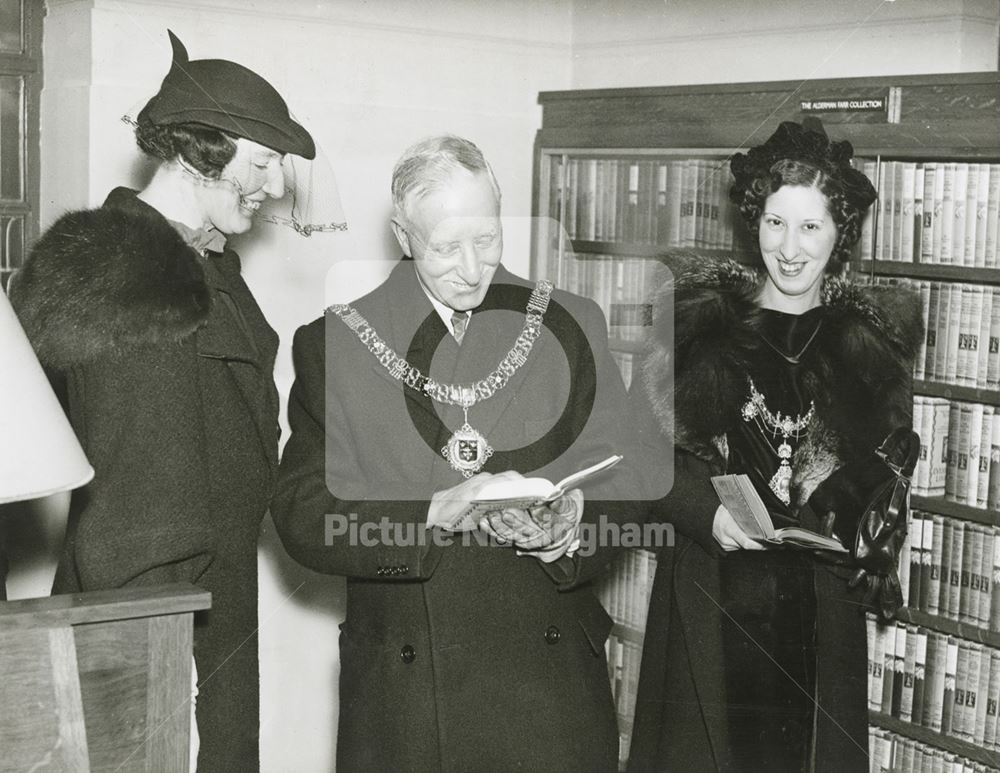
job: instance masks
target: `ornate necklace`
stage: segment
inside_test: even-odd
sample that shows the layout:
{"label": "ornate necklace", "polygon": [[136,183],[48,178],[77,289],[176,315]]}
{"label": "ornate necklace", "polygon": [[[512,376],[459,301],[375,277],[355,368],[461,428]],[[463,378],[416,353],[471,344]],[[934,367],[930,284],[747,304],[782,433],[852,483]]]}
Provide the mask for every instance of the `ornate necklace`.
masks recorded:
{"label": "ornate necklace", "polygon": [[442,384],[430,379],[396,353],[378,334],[362,315],[349,305],[343,304],[332,305],[327,310],[338,315],[394,379],[440,403],[460,406],[463,410],[464,424],[452,434],[441,452],[452,468],[467,478],[478,472],[494,452],[485,437],[468,423],[468,410],[479,402],[487,399],[506,386],[511,376],[524,365],[541,330],[543,316],[547,308],[553,288],[551,281],[540,280],[530,295],[525,312],[525,323],[514,344],[495,369],[484,378],[467,385]]}
{"label": "ornate necklace", "polygon": [[792,471],[790,462],[793,452],[788,438],[798,439],[800,435],[808,426],[813,418],[815,408],[813,400],[806,415],[786,416],[780,412],[774,413],[769,410],[764,397],[756,388],[752,379],[748,376],[750,395],[741,412],[745,422],[756,421],[763,432],[770,433],[773,439],[779,432],[782,436],[782,441],[778,447],[777,452],[780,462],[777,470],[769,482],[769,487],[786,506],[790,504],[790,482]]}

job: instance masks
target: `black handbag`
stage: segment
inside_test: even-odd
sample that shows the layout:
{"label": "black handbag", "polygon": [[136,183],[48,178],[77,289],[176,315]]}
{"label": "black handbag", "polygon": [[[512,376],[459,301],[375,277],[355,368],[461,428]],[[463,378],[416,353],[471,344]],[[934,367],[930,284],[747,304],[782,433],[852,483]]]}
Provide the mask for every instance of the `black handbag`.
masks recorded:
{"label": "black handbag", "polygon": [[885,620],[890,620],[903,603],[898,572],[898,560],[907,532],[910,484],[919,453],[920,437],[908,427],[900,427],[891,432],[867,461],[869,471],[876,470],[877,481],[871,489],[866,504],[861,512],[851,550],[857,570],[849,583],[851,587],[865,587],[865,601]]}

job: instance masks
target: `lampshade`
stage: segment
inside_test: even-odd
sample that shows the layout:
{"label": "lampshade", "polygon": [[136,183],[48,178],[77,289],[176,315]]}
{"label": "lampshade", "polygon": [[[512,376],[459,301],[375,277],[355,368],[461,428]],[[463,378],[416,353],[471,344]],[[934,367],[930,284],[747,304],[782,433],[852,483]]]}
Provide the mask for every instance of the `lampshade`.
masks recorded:
{"label": "lampshade", "polygon": [[61,407],[5,294],[0,289],[0,503],[32,499],[81,486],[90,480],[94,473]]}

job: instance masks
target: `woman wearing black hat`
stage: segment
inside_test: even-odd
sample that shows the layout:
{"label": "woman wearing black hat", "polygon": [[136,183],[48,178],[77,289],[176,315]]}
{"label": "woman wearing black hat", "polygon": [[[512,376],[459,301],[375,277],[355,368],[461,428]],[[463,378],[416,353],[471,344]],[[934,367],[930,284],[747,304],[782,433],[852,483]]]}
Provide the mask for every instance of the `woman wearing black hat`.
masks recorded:
{"label": "woman wearing black hat", "polygon": [[240,275],[240,258],[226,246],[226,235],[248,231],[263,200],[284,195],[283,155],[315,156],[310,134],[290,118],[285,102],[266,80],[238,64],[222,60],[192,60],[172,33],[173,64],[161,87],[139,115],[135,134],[141,149],[161,161],[148,186],[140,192],[118,187],[99,209],[66,214],[41,237],[12,286],[12,300],[41,360],[61,386],[73,425],[97,473],[91,485],[73,495],[67,538],[52,591],[62,593],[186,581],[212,592],[212,609],[195,622],[195,659],[200,682],[196,713],[201,744],[198,765],[203,771],[244,773],[258,769],[257,538],[277,467],[278,399],[272,376],[278,340]]}
{"label": "woman wearing black hat", "polygon": [[850,166],[852,146],[788,121],[766,143],[732,159],[732,198],[760,245],[761,268],[697,258],[671,262],[673,277],[658,298],[660,312],[675,322],[672,345],[665,328],[654,327],[643,370],[631,393],[652,478],[661,474],[656,464],[676,448],[673,492],[654,504],[654,515],[676,525],[677,546],[661,551],[649,614],[630,759],[631,771],[864,771],[868,770],[866,636],[862,588],[848,584],[857,568],[865,569],[884,610],[899,602],[890,580],[902,532],[896,531],[880,556],[862,562],[860,552],[841,566],[806,549],[764,547],[742,532],[711,486],[711,475],[746,473],[778,526],[799,525],[818,533],[832,529],[850,548],[861,515],[866,474],[877,472],[872,453],[893,429],[911,425],[910,374],[922,328],[917,300],[897,288],[859,286],[835,275],[859,238],[860,224],[876,193],[866,178]]}

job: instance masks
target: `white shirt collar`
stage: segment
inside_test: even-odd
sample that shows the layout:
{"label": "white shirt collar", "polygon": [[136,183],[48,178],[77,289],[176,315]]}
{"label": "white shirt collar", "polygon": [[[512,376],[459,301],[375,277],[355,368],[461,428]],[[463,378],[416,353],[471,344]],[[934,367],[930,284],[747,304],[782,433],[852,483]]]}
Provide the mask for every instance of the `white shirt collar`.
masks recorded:
{"label": "white shirt collar", "polygon": [[422,290],[432,304],[435,310],[445,325],[450,334],[454,337],[454,329],[452,321],[452,315],[456,313],[465,314],[467,318],[466,331],[468,328],[468,324],[471,319],[471,311],[457,312],[444,304],[434,297],[429,291],[418,274],[414,266],[414,270],[419,284]]}

